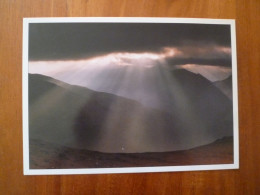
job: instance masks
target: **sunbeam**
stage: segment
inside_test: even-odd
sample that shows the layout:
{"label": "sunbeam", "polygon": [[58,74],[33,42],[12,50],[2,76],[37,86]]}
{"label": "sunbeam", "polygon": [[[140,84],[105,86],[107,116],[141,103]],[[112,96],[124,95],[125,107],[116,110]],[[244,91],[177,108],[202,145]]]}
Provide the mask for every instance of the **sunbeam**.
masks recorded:
{"label": "sunbeam", "polygon": [[[47,91],[38,98],[35,102],[31,102],[30,109],[31,125],[38,129],[30,132],[33,138],[45,137],[49,141],[58,142],[72,147],[83,148],[106,152],[120,152],[129,153],[134,152],[171,151],[187,149],[210,143],[220,136],[230,133],[221,131],[221,125],[214,127],[212,121],[219,120],[214,113],[225,115],[225,108],[217,108],[210,96],[204,91],[210,91],[228,105],[227,101],[216,88],[211,88],[212,82],[225,79],[231,74],[231,68],[214,65],[184,64],[171,66],[167,59],[180,58],[190,58],[196,56],[201,57],[207,55],[207,60],[212,58],[212,53],[216,53],[220,56],[227,56],[230,52],[228,48],[207,47],[196,50],[186,46],[181,48],[169,47],[163,47],[159,52],[113,52],[86,59],[73,60],[41,61],[29,61],[29,73],[35,73],[52,77],[48,82]],[[47,120],[54,130],[50,134],[44,130],[49,127],[42,124],[41,116],[47,116]],[[58,107],[62,110],[54,110],[52,114],[48,115],[48,110]],[[62,120],[59,127],[55,128],[57,120]],[[87,92],[83,92],[78,86],[82,86]],[[62,129],[62,137],[57,129]],[[61,85],[59,81],[66,82]],[[36,82],[34,88],[37,89]],[[218,130],[212,133],[214,129]],[[51,86],[53,83],[56,87]]]}

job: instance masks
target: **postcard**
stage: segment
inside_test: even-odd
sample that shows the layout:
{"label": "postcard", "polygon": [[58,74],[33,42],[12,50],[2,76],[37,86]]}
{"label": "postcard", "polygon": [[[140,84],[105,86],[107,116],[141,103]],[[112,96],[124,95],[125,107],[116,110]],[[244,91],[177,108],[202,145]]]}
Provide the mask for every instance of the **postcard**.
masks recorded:
{"label": "postcard", "polygon": [[237,71],[235,21],[219,19],[151,18],[24,18],[23,25],[23,135],[24,175],[88,174],[119,173],[159,172],[234,169],[239,168]]}

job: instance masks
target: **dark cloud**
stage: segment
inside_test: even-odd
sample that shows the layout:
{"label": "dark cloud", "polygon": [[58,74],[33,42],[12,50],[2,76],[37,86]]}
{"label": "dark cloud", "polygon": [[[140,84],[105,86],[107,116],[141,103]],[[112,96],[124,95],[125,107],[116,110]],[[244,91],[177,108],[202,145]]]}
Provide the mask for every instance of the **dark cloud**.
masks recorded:
{"label": "dark cloud", "polygon": [[231,67],[231,57],[229,58],[217,58],[213,59],[199,58],[181,58],[175,57],[177,58],[168,58],[167,61],[170,66],[179,65],[191,64],[206,65],[213,65],[220,66]]}
{"label": "dark cloud", "polygon": [[230,27],[229,25],[206,24],[169,24],[132,23],[31,23],[29,26],[29,60],[44,60],[67,59],[73,59],[93,56],[105,53],[119,51],[158,51],[163,47],[170,46],[175,47],[189,45],[196,47],[204,46],[209,44],[219,46],[230,47],[231,42]]}

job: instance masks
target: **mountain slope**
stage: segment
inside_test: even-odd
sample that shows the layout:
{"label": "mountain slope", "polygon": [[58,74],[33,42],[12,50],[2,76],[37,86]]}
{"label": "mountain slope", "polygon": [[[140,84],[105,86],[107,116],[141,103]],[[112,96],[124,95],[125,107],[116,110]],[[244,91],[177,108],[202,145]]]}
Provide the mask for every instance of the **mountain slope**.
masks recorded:
{"label": "mountain slope", "polygon": [[214,82],[214,85],[222,91],[228,98],[232,100],[232,76],[230,76],[226,79],[221,81]]}
{"label": "mountain slope", "polygon": [[[205,128],[211,129],[213,134],[218,132],[220,133],[224,133],[224,129],[228,129],[229,133],[232,133],[233,126],[232,125],[233,116],[232,111],[232,102],[215,87],[214,84],[209,81],[205,78],[199,74],[195,74],[183,69],[179,69],[172,72],[172,78],[174,79],[174,83],[172,86],[172,94],[173,104],[178,107],[180,113],[184,113],[182,118],[187,117],[185,118],[192,122],[191,126],[197,125],[207,127]],[[190,119],[186,118],[190,116]]]}
{"label": "mountain slope", "polygon": [[169,166],[192,165],[226,164],[230,164],[233,163],[233,142],[232,137],[225,137],[210,144],[194,148],[189,150],[169,152],[132,153],[105,153],[81,149],[76,149],[38,140],[30,140],[30,168],[32,169],[77,168],[103,168],[136,167],[159,166]]}
{"label": "mountain slope", "polygon": [[116,153],[121,152],[125,153],[158,152],[184,150],[203,145],[208,144],[222,137],[232,135],[232,107],[230,101],[211,85],[204,80],[199,80],[195,82],[193,78],[197,78],[196,74],[184,72],[175,72],[174,78],[176,85],[169,86],[166,88],[172,88],[169,93],[171,102],[167,102],[171,107],[170,111],[165,111],[146,107],[136,101],[106,93],[96,92],[83,87],[73,86],[57,80],[41,75],[29,75],[29,127],[30,139],[36,139],[69,147],[74,148]]}

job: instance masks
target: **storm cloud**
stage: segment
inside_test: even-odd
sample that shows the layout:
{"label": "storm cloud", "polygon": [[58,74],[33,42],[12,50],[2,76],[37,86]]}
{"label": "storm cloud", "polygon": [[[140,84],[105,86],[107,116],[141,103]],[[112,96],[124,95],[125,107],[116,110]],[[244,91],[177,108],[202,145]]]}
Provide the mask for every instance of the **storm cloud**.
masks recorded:
{"label": "storm cloud", "polygon": [[[87,58],[114,52],[160,52],[164,47],[186,48],[193,48],[194,51],[199,48],[212,47],[219,47],[230,48],[231,42],[230,29],[230,25],[208,24],[180,24],[158,23],[31,23],[29,26],[29,61],[52,60],[62,60]],[[225,65],[230,64],[230,58],[219,56],[218,59],[214,59],[212,63],[219,63]],[[192,57],[185,57],[185,60],[192,64],[194,60],[204,63],[211,64],[203,61],[204,57],[200,56],[200,59],[195,59]],[[180,61],[182,57],[174,60]],[[177,63],[172,59],[171,59],[172,63]],[[183,62],[179,62],[176,64],[183,64]],[[188,53],[192,50],[184,52]]]}

